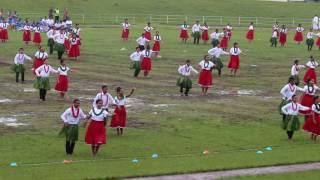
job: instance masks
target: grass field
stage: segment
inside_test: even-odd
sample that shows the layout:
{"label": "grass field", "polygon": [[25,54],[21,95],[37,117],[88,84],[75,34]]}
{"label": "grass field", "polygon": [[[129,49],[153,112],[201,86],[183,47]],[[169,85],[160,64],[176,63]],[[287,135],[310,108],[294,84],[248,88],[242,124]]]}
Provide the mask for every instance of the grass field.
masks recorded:
{"label": "grass field", "polygon": [[[163,38],[162,53],[163,58],[154,60],[150,79],[133,79],[128,57],[135,47],[135,40],[141,32],[143,24],[133,27],[130,42],[122,42],[119,37],[121,31],[117,28],[107,28],[103,29],[85,28],[82,33],[83,44],[81,48],[82,56],[78,62],[67,61],[68,66],[79,70],[70,75],[71,81],[69,97],[81,97],[83,110],[89,111],[91,104],[91,100],[98,91],[102,84],[109,84],[112,95],[116,86],[122,85],[127,90],[136,86],[136,92],[131,100],[133,106],[129,107],[128,127],[123,137],[117,137],[112,129],[108,131],[108,144],[103,147],[97,158],[91,158],[90,149],[83,141],[84,129],[81,129],[81,135],[72,158],[75,162],[67,165],[62,164],[64,153],[64,140],[57,136],[61,126],[59,116],[71,103],[57,101],[57,94],[53,91],[49,93],[48,99],[45,103],[38,102],[38,92],[23,92],[31,89],[33,77],[31,71],[26,74],[27,83],[23,85],[14,83],[14,76],[9,65],[19,47],[25,47],[27,55],[35,54],[35,47],[24,45],[21,41],[22,32],[10,32],[10,42],[0,45],[0,84],[1,88],[0,99],[22,100],[22,102],[0,103],[0,117],[15,118],[20,122],[30,124],[16,128],[0,125],[0,179],[78,179],[154,175],[251,167],[302,162],[319,161],[318,150],[319,142],[310,142],[308,135],[302,132],[297,133],[292,142],[288,142],[284,133],[280,128],[280,118],[277,112],[277,107],[280,99],[279,90],[286,83],[293,59],[298,57],[303,64],[309,55],[304,44],[299,46],[292,42],[293,32],[289,34],[287,47],[283,48],[269,48],[270,30],[259,29],[256,35],[256,40],[250,45],[245,40],[245,31],[236,29],[231,41],[238,41],[241,49],[248,55],[241,57],[241,68],[240,77],[235,78],[227,76],[228,72],[225,67],[223,78],[214,78],[214,85],[208,97],[199,97],[200,90],[194,77],[194,87],[191,91],[191,96],[187,98],[179,96],[178,89],[175,85],[178,65],[183,63],[186,58],[190,58],[194,67],[211,46],[204,45],[181,44],[178,38],[178,29],[168,26],[156,26]],[[263,5],[278,6],[283,4],[242,0],[235,8],[234,15],[244,15],[251,11],[265,17],[270,14]],[[75,1],[67,1],[71,12],[83,12],[86,6],[87,13],[95,13],[102,9],[98,1],[90,1],[93,5],[88,6],[89,0],[72,6]],[[293,14],[295,9],[315,8],[314,4],[292,3],[283,11],[277,11],[276,16],[285,16],[287,11]],[[169,13],[177,12],[179,14],[188,13],[192,6],[178,7],[169,11],[165,6],[174,2],[164,1],[159,9]],[[1,5],[27,11],[31,3],[27,1],[20,4],[7,5],[9,1],[4,1]],[[217,13],[224,15],[231,1],[218,1],[221,7]],[[274,150],[258,156],[255,152],[267,146],[272,146]],[[55,55],[50,57],[50,63],[57,68],[58,62]],[[106,6],[106,11],[111,12],[125,11],[125,9],[116,10],[110,6]],[[251,3],[255,7],[247,11],[239,11]],[[203,6],[209,10],[208,5],[214,5],[209,1],[203,1]],[[315,49],[311,52],[318,60],[320,52]],[[18,167],[14,168],[7,166],[12,162],[18,162]],[[150,159],[153,153],[159,153],[159,159]],[[207,149],[211,152],[208,156],[203,156],[202,151]],[[45,10],[51,3],[38,4]],[[135,157],[141,161],[137,165],[131,162]],[[308,17],[312,16],[314,12],[308,11]],[[227,64],[228,58],[224,56],[223,61]],[[130,10],[134,2],[125,8]],[[122,1],[117,1],[122,8]],[[52,76],[51,83],[56,81]],[[124,47],[129,50],[120,51]],[[151,2],[148,6],[154,6]],[[46,12],[41,10],[36,12]]]}

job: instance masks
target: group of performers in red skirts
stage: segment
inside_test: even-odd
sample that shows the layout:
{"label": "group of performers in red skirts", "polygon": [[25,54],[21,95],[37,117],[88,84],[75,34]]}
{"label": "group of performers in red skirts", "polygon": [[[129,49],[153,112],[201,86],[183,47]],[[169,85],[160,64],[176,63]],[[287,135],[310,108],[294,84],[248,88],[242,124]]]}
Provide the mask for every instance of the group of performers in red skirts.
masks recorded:
{"label": "group of performers in red skirts", "polygon": [[[291,140],[295,131],[299,130],[300,126],[300,122],[298,116],[300,114],[304,115],[304,119],[303,130],[311,134],[311,139],[316,140],[317,136],[320,135],[320,100],[319,96],[316,96],[316,92],[320,90],[320,89],[317,85],[317,77],[315,69],[319,66],[318,62],[311,55],[308,61],[305,65],[300,65],[298,60],[295,60],[291,69],[291,75],[287,84],[282,88],[280,92],[282,96],[282,100],[279,107],[279,111],[282,116],[282,127],[287,133],[289,141]],[[299,73],[302,68],[307,68],[303,80],[304,86],[302,89],[298,86],[300,82],[299,79]],[[296,94],[296,93],[299,91],[303,93],[299,101]]]}

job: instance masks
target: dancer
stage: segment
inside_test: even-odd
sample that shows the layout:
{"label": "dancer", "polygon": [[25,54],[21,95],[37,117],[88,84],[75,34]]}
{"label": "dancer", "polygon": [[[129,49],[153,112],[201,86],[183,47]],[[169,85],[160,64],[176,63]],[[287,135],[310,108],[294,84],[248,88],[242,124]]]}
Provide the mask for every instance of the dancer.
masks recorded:
{"label": "dancer", "polygon": [[85,119],[87,118],[86,113],[85,115],[83,111],[80,107],[80,100],[78,99],[74,99],[71,107],[65,110],[65,111],[61,116],[61,118],[63,122],[63,127],[60,133],[58,134],[62,134],[66,137],[65,150],[67,155],[71,155],[73,154],[75,145],[78,140],[79,132],[78,128],[79,129],[78,125],[80,124],[80,120]]}
{"label": "dancer", "polygon": [[199,21],[195,21],[197,22],[192,26],[192,35],[194,39],[193,44],[199,44],[199,42],[201,34],[200,35],[201,25],[200,26]]}
{"label": "dancer", "polygon": [[[309,79],[307,83],[304,87],[304,94],[302,96],[300,104],[307,107],[311,108],[312,105],[314,101],[313,100],[315,93],[320,90],[316,85],[314,85],[313,79]],[[300,113],[305,115],[305,120],[307,120],[310,113],[310,111],[300,111]]]}
{"label": "dancer", "polygon": [[296,85],[298,86],[300,82],[299,77],[299,73],[300,69],[305,68],[305,66],[303,65],[299,65],[299,60],[294,60],[294,63],[291,69],[291,76],[294,78],[295,84]]}
{"label": "dancer", "polygon": [[274,30],[272,34],[272,36],[270,40],[271,44],[271,47],[274,47],[272,46],[277,47],[278,35],[278,34],[277,30]]}
{"label": "dancer", "polygon": [[32,62],[32,58],[27,55],[24,53],[24,49],[22,48],[20,48],[18,53],[15,55],[14,62],[13,70],[16,74],[16,83],[20,82],[19,81],[19,75],[21,72],[21,83],[24,83],[24,75],[25,69],[24,64],[25,60],[28,60]]}
{"label": "dancer", "polygon": [[131,68],[134,69],[134,77],[137,78],[141,70],[140,62],[141,58],[141,54],[142,55],[139,47],[136,47],[136,51],[134,52],[130,55],[130,60],[131,58],[132,62]]}
{"label": "dancer", "polygon": [[148,45],[147,44],[145,51],[144,49],[141,53],[141,70],[145,71],[144,72],[144,77],[148,77],[150,70],[151,72],[152,66],[152,58],[151,60],[153,52],[154,51],[150,50],[150,46]]}
{"label": "dancer", "polygon": [[209,39],[209,34],[208,33],[209,27],[205,21],[202,27],[201,25],[202,34],[201,37],[202,41],[203,39],[204,44],[208,44],[207,43]]}
{"label": "dancer", "polygon": [[311,30],[307,33],[307,37],[306,42],[308,51],[311,51],[314,44],[314,39],[313,38],[314,32],[313,34],[312,29],[309,29]]}
{"label": "dancer", "polygon": [[150,22],[148,22],[146,27],[144,29],[144,34],[146,39],[150,41],[152,36],[151,33],[154,28],[152,27]]}
{"label": "dancer", "polygon": [[130,30],[129,30],[131,25],[128,23],[128,19],[126,18],[124,21],[124,23],[122,23],[122,33],[121,38],[122,36],[123,41],[128,41],[129,34]]}
{"label": "dancer", "polygon": [[35,46],[39,46],[40,45],[42,41],[41,34],[40,35],[41,31],[41,28],[39,24],[37,24],[36,27],[33,28],[34,30],[33,42]]}
{"label": "dancer", "polygon": [[318,46],[319,51],[320,49],[320,33],[315,34],[317,37],[316,46]]}
{"label": "dancer", "polygon": [[303,40],[303,33],[304,29],[301,24],[298,24],[298,28],[297,26],[296,31],[294,38],[294,39],[298,44],[302,44],[301,43]]}
{"label": "dancer", "polygon": [[9,39],[8,32],[8,27],[10,26],[9,23],[8,24],[6,20],[3,20],[2,24],[1,22],[0,25],[0,39],[2,43],[4,43]]}
{"label": "dancer", "polygon": [[64,30],[60,29],[60,32],[58,33],[54,36],[55,46],[55,50],[57,51],[58,55],[58,59],[61,60],[63,55],[65,51],[65,47],[64,42],[65,44],[65,39],[69,38],[65,35]]}
{"label": "dancer", "polygon": [[117,96],[115,96],[115,103],[116,107],[114,111],[114,115],[110,123],[110,127],[112,128],[116,128],[117,130],[117,134],[118,136],[123,135],[123,130],[126,126],[127,116],[127,114],[125,106],[127,102],[127,99],[125,98],[129,98],[134,92],[134,87],[131,91],[130,94],[126,95],[125,96],[123,90],[121,87],[117,87],[116,90]]}
{"label": "dancer", "polygon": [[310,58],[308,62],[306,63],[306,67],[308,67],[308,69],[305,74],[304,77],[304,81],[306,84],[309,79],[313,79],[314,83],[317,84],[317,76],[315,71],[315,67],[316,69],[319,65],[317,61],[316,62],[313,56],[310,56]]}
{"label": "dancer", "polygon": [[219,39],[222,34],[218,32],[220,31],[217,29],[216,28],[215,32],[211,33],[210,35],[212,42],[211,43],[213,47],[216,47],[219,43]]}
{"label": "dancer", "polygon": [[218,45],[218,46],[213,48],[209,50],[208,49],[208,54],[212,56],[212,61],[215,65],[215,67],[214,68],[218,70],[218,74],[220,78],[221,77],[222,67],[223,69],[223,64],[220,58],[221,55],[229,55],[229,53],[225,51]]}
{"label": "dancer", "polygon": [[279,35],[280,27],[278,21],[276,21],[274,25],[273,23],[272,32],[276,31],[277,33],[277,38]]}
{"label": "dancer", "polygon": [[43,65],[45,60],[48,59],[48,55],[45,51],[45,49],[41,46],[39,46],[38,51],[35,53],[34,58],[33,71],[35,75],[35,70],[39,67]]}
{"label": "dancer", "polygon": [[66,65],[64,61],[65,60],[60,60],[60,67],[57,69],[59,76],[56,83],[55,88],[55,90],[59,92],[60,94],[60,98],[63,99],[68,90],[69,84],[68,76],[68,72],[72,70],[68,67]]}
{"label": "dancer", "polygon": [[229,22],[225,28],[227,32],[227,37],[228,35],[229,40],[231,40],[232,32],[233,28],[230,24]]}
{"label": "dancer", "polygon": [[108,93],[108,87],[107,85],[103,85],[101,88],[101,92],[97,94],[95,98],[94,99],[93,103],[93,107],[96,107],[96,101],[100,99],[102,100],[102,109],[107,110],[105,111],[109,111],[109,108],[114,105],[115,105],[115,101],[113,97],[112,97],[110,93]]}
{"label": "dancer", "polygon": [[77,36],[76,34],[72,34],[72,38],[70,40],[70,45],[71,45],[68,55],[70,59],[77,60],[80,55],[80,51],[79,44],[80,40]]}
{"label": "dancer", "polygon": [[162,40],[160,35],[158,31],[156,31],[156,35],[154,37],[154,44],[152,50],[155,54],[155,57],[160,58],[161,58],[160,53],[160,46],[161,40]]}
{"label": "dancer", "polygon": [[[192,87],[192,81],[190,77],[192,72],[196,74],[198,74],[198,71],[193,68],[190,64],[190,60],[186,60],[186,64],[182,66],[179,66],[178,71],[180,75],[177,82],[177,86],[181,88],[180,89],[181,96],[186,95],[184,96],[188,96],[189,92],[189,91]],[[183,91],[184,90],[186,91]]]}
{"label": "dancer", "polygon": [[98,152],[100,147],[102,144],[106,144],[106,132],[107,130],[105,126],[107,125],[107,120],[109,116],[113,115],[107,111],[103,108],[103,103],[102,99],[99,99],[95,101],[95,107],[93,107],[89,113],[89,119],[90,119],[87,124],[86,129],[85,140],[86,144],[90,144],[91,145],[92,155],[96,156]]}
{"label": "dancer", "polygon": [[35,81],[34,87],[37,89],[39,89],[40,95],[40,99],[43,101],[47,100],[46,99],[46,95],[48,89],[49,91],[51,87],[50,86],[49,77],[51,72],[56,73],[58,73],[58,71],[57,71],[51,67],[51,66],[47,64],[47,60],[45,60],[43,65],[37,68],[35,71],[37,77]]}
{"label": "dancer", "polygon": [[230,70],[230,75],[235,77],[238,70],[240,66],[240,54],[244,54],[245,55],[240,49],[239,47],[238,49],[238,44],[236,41],[233,46],[230,50],[230,60],[228,66],[228,67]]}
{"label": "dancer", "polygon": [[296,94],[297,90],[303,92],[304,92],[304,89],[299,87],[295,85],[295,81],[293,77],[290,77],[287,84],[281,89],[280,94],[282,95],[282,99],[280,104],[279,107],[279,112],[282,117],[283,121],[285,120],[286,116],[282,111],[281,109],[292,100],[292,96]]}
{"label": "dancer", "polygon": [[201,69],[199,77],[198,83],[201,87],[202,90],[200,95],[203,96],[207,95],[207,92],[210,86],[211,88],[213,83],[212,72],[213,67],[214,69],[215,64],[210,61],[209,60],[209,56],[207,55],[205,55],[204,58],[199,64],[200,69]]}
{"label": "dancer", "polygon": [[319,96],[315,96],[313,99],[314,103],[312,105],[311,110],[311,114],[305,122],[303,126],[303,129],[307,132],[311,133],[311,140],[316,140],[318,135],[320,135],[320,100]]}
{"label": "dancer", "polygon": [[287,35],[288,30],[285,25],[282,25],[282,26],[279,33],[279,41],[281,45],[281,47],[284,47],[285,43],[286,43]]}
{"label": "dancer", "polygon": [[306,107],[298,103],[296,95],[292,95],[291,102],[287,104],[281,108],[283,114],[285,114],[285,118],[282,122],[282,129],[287,131],[288,140],[292,140],[292,138],[294,134],[295,131],[299,130],[300,126],[299,118],[298,117],[299,111],[305,111],[311,109],[308,107]]}
{"label": "dancer", "polygon": [[313,30],[319,30],[319,18],[316,14],[313,18],[312,22],[312,26]]}
{"label": "dancer", "polygon": [[253,22],[251,22],[248,29],[246,36],[247,39],[250,44],[254,39],[254,27]]}
{"label": "dancer", "polygon": [[182,42],[186,43],[189,37],[188,33],[188,29],[189,27],[186,23],[186,21],[184,21],[180,28],[180,37],[182,41]]}
{"label": "dancer", "polygon": [[53,54],[54,46],[54,38],[57,32],[56,31],[54,25],[46,34],[48,38],[48,42],[47,44],[49,47],[49,52],[51,56]]}
{"label": "dancer", "polygon": [[149,44],[149,40],[145,38],[145,34],[143,33],[142,32],[141,37],[139,37],[136,41],[138,44],[140,51],[142,51],[146,48],[144,47]]}
{"label": "dancer", "polygon": [[31,27],[27,19],[26,22],[23,28],[23,42],[24,40],[25,44],[29,44],[29,43],[31,40]]}
{"label": "dancer", "polygon": [[223,36],[220,43],[220,46],[225,52],[228,47],[228,42],[229,40],[228,33],[224,28]]}

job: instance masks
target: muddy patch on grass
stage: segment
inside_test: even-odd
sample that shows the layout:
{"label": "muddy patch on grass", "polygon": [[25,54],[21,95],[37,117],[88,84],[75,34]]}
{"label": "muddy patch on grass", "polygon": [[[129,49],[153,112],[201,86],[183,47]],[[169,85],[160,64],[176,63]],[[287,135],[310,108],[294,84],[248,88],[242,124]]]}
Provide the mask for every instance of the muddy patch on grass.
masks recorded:
{"label": "muddy patch on grass", "polygon": [[23,100],[18,100],[10,99],[4,98],[6,99],[0,99],[0,104],[15,104],[23,102]]}
{"label": "muddy patch on grass", "polygon": [[31,88],[25,88],[24,87],[23,92],[37,92],[37,89]]}
{"label": "muddy patch on grass", "polygon": [[12,64],[5,62],[0,60],[0,65],[3,66],[11,66]]}
{"label": "muddy patch on grass", "polygon": [[258,96],[263,94],[263,91],[259,90],[249,90],[251,89],[247,90],[243,89],[244,90],[216,90],[212,92],[215,94],[217,94],[223,96]]}
{"label": "muddy patch on grass", "polygon": [[129,119],[127,122],[127,126],[131,128],[135,128],[144,129],[151,128],[160,127],[160,124],[155,122],[147,122],[135,119]]}

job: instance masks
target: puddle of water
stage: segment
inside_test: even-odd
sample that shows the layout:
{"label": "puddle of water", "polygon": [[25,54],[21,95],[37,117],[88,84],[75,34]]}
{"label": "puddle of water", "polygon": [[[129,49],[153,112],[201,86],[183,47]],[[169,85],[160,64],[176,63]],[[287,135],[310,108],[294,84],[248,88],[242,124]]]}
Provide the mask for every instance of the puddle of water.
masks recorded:
{"label": "puddle of water", "polygon": [[170,106],[174,106],[177,104],[150,104],[148,105],[155,108],[159,108],[163,107],[168,108]]}
{"label": "puddle of water", "polygon": [[37,92],[37,90],[33,88],[24,88],[23,92]]}
{"label": "puddle of water", "polygon": [[0,99],[0,103],[10,103],[23,102],[22,100],[18,100],[6,99]]}
{"label": "puddle of water", "polygon": [[7,126],[12,127],[24,126],[29,125],[25,123],[21,123],[17,122],[17,119],[15,118],[8,117],[10,118],[8,118],[0,117],[0,124],[3,124]]}

